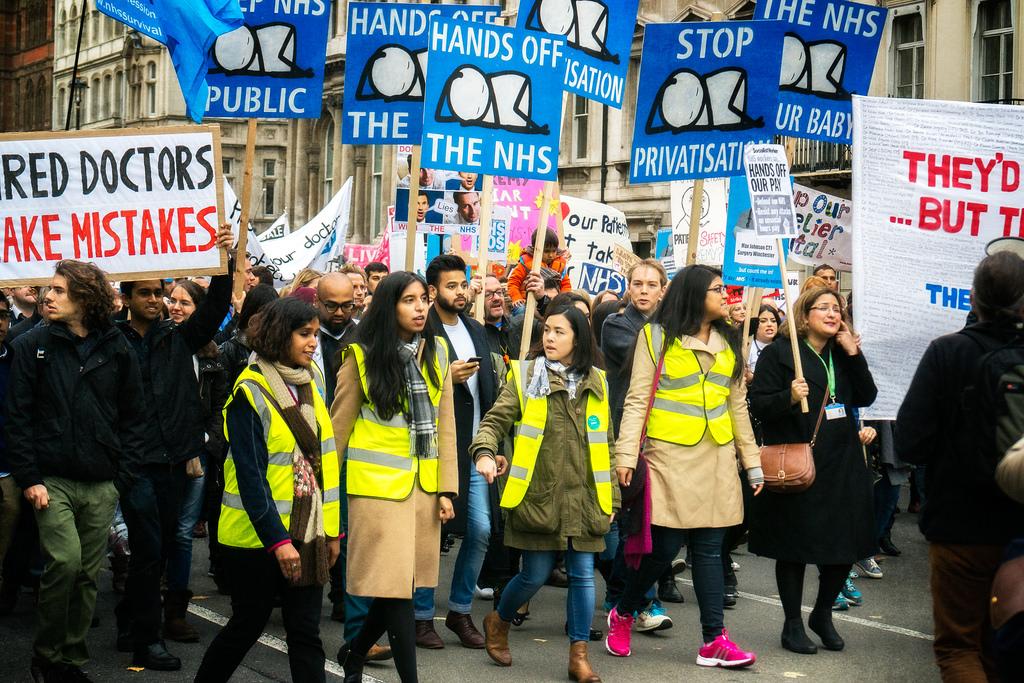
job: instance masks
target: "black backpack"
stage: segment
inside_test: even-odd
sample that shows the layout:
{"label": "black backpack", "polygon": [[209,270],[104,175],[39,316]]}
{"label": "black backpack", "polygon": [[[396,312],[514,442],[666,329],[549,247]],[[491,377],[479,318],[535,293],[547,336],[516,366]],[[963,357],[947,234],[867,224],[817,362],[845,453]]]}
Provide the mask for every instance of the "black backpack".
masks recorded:
{"label": "black backpack", "polygon": [[994,475],[997,466],[1009,448],[1024,436],[1024,334],[1019,335],[1006,342],[1000,343],[988,336],[967,328],[960,332],[976,342],[985,351],[976,364],[974,384],[968,386],[963,395],[964,413],[970,422],[964,427],[976,435],[979,452],[984,456],[983,461],[991,468],[985,472]]}

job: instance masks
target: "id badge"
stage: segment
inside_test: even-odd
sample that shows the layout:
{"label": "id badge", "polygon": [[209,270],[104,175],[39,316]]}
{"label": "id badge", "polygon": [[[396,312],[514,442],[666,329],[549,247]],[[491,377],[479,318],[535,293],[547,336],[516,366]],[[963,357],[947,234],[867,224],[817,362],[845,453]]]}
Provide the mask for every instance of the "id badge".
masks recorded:
{"label": "id badge", "polygon": [[846,417],[845,405],[840,403],[834,403],[827,406],[825,410],[827,420],[832,420],[844,418]]}

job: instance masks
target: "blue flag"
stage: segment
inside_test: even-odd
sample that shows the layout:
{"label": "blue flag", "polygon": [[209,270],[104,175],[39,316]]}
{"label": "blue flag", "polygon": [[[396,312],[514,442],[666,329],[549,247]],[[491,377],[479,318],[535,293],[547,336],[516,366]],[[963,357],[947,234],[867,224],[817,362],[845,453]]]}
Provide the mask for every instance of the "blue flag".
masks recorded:
{"label": "blue flag", "polygon": [[218,36],[243,26],[243,15],[238,0],[152,0],[176,71],[184,98],[188,116],[196,123],[201,122],[206,109],[209,90],[206,80],[207,72],[212,65],[211,50]]}

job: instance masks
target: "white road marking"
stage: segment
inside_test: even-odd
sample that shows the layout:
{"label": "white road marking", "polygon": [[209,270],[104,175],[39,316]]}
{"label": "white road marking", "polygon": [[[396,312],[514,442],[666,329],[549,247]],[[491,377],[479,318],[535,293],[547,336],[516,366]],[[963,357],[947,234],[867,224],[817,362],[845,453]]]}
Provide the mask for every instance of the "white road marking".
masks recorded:
{"label": "white road marking", "polygon": [[[222,626],[227,623],[228,618],[216,612],[190,602],[188,608],[189,612],[209,622]],[[257,642],[285,654],[288,650],[286,642],[278,637],[265,633],[263,633]],[[342,667],[328,657],[325,663],[325,670],[334,675],[343,678],[344,674]],[[363,683],[385,683],[364,673],[362,679]]]}
{"label": "white road marking", "polygon": [[[933,641],[935,636],[906,628],[873,621],[840,613],[833,612],[833,619],[843,621],[871,628],[927,641]],[[781,607],[782,603],[777,599],[739,591],[737,596],[765,604]],[[675,580],[693,587],[693,580],[677,578]],[[808,613],[812,611],[810,607],[802,606],[802,611]]]}

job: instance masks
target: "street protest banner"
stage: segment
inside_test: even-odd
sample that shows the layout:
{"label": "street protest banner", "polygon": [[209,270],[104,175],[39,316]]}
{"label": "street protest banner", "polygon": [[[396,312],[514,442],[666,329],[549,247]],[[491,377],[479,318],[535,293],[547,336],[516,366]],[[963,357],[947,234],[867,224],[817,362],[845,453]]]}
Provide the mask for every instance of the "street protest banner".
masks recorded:
{"label": "street protest banner", "polygon": [[[482,197],[482,176],[472,172],[455,172],[421,166],[418,176],[416,231],[433,234],[476,236],[479,231]],[[409,158],[412,152],[412,145],[398,145],[396,164],[398,177],[395,200],[396,213],[394,221],[397,229],[406,230],[408,226],[410,174],[411,164]]]}
{"label": "street protest banner", "polygon": [[373,244],[354,244],[346,243],[344,247],[343,252],[345,263],[352,263],[364,267],[369,263],[374,261],[380,249],[380,239],[378,242]]}
{"label": "street protest banner", "polygon": [[564,89],[619,109],[622,105],[639,0],[576,0],[570,3],[563,0],[529,0],[520,5],[516,26],[518,30],[542,32],[565,37],[567,50],[563,63]]}
{"label": "street protest banner", "polygon": [[167,40],[159,21],[156,11],[151,2],[144,2],[140,0],[95,0],[95,5],[97,10],[137,31],[146,35],[162,44],[166,44]]}
{"label": "street protest banner", "polygon": [[778,111],[773,118],[775,128],[783,135],[849,144],[852,132],[851,95],[865,95],[868,91],[888,10],[883,7],[845,0],[762,0],[755,5],[755,19],[785,22],[786,30],[779,84]]}
{"label": "street protest banner", "polygon": [[93,262],[113,279],[140,279],[155,274],[164,277],[224,273],[227,257],[215,244],[222,203],[220,131],[217,126],[185,126],[107,131],[20,133],[0,135],[0,222],[3,230],[0,275],[1,284],[48,284],[58,260],[73,259]]}
{"label": "street protest banner", "polygon": [[799,235],[790,242],[789,259],[800,264],[814,266],[825,263],[844,271],[852,271],[852,201],[794,183],[794,199]]}
{"label": "street protest banner", "polygon": [[242,26],[218,37],[211,52],[213,65],[206,78],[210,89],[207,116],[254,118],[320,118],[323,108],[322,98],[328,26],[330,19],[331,4],[322,1],[310,2],[257,1],[241,3],[245,20]]}
{"label": "street protest banner", "polygon": [[856,323],[880,393],[873,406],[864,410],[864,417],[893,420],[920,359],[931,339],[963,328],[969,310],[973,272],[991,239],[1024,236],[1024,195],[1021,185],[1024,162],[1024,109],[1018,107],[938,101],[856,97],[854,101],[853,240]]}
{"label": "street protest banner", "polygon": [[[537,226],[543,203],[543,194],[544,182],[504,176],[494,176],[494,199],[496,208],[503,207],[507,208],[510,214],[507,263],[515,264],[518,260],[523,248],[532,244],[530,240]],[[561,211],[561,202],[556,197],[550,201],[552,205],[547,226],[553,230],[557,229],[557,212]]]}
{"label": "street protest banner", "polygon": [[777,72],[782,62],[783,26],[776,22],[728,22],[649,24],[645,30],[631,156],[630,183],[736,176],[743,174],[743,148],[746,143],[770,141],[775,131],[773,118],[778,98]]}
{"label": "street protest banner", "polygon": [[670,280],[674,277],[677,271],[673,240],[673,227],[665,227],[659,229],[656,234],[655,251],[655,256],[661,263],[665,269],[667,275]]}
{"label": "street protest banner", "polygon": [[552,95],[551,84],[562,65],[565,48],[565,39],[535,32],[517,33],[514,29],[435,18],[432,22],[428,58],[430,66],[426,80],[426,101],[431,105],[424,111],[421,165],[431,168],[556,181],[562,116],[561,98]]}
{"label": "street protest banner", "polygon": [[251,264],[267,266],[273,275],[275,287],[280,288],[290,283],[303,268],[313,268],[321,271],[336,270],[345,245],[351,205],[352,180],[350,177],[325,207],[304,226],[280,238],[260,242],[251,231],[247,249]]}
{"label": "street protest banner", "polygon": [[570,253],[568,272],[572,286],[594,294],[608,289],[623,295],[627,286],[625,274],[619,270],[616,264],[616,246],[632,252],[625,214],[616,208],[593,201],[562,195],[561,203],[564,216],[565,241]]}
{"label": "street protest banner", "polygon": [[261,243],[280,238],[291,232],[288,220],[287,211],[272,223],[270,227],[256,237],[256,240]]}
{"label": "street protest banner", "polygon": [[778,256],[778,239],[771,237],[758,237],[754,230],[749,191],[746,183],[739,179],[729,185],[728,215],[723,270],[723,280],[726,284],[773,289],[780,287],[782,280]]}
{"label": "street protest banner", "polygon": [[[700,203],[701,211],[696,263],[720,267],[724,264],[725,241],[728,213],[728,198],[730,179],[707,179],[703,184],[703,197]],[[695,181],[673,181],[670,185],[674,269],[680,269],[685,266],[688,247],[691,211],[694,204],[693,199]]]}
{"label": "street protest banner", "polygon": [[793,198],[793,192],[786,152],[781,145],[765,145],[748,145],[744,152],[746,179],[751,205],[751,213],[756,234],[760,237],[771,237],[778,238],[797,237],[797,224]]}
{"label": "street protest banner", "polygon": [[345,82],[343,106],[342,139],[345,144],[419,144],[422,128],[427,54],[430,20],[435,17],[444,17],[476,22],[495,22],[500,15],[500,7],[427,4],[409,4],[354,2],[349,4],[345,62]]}

